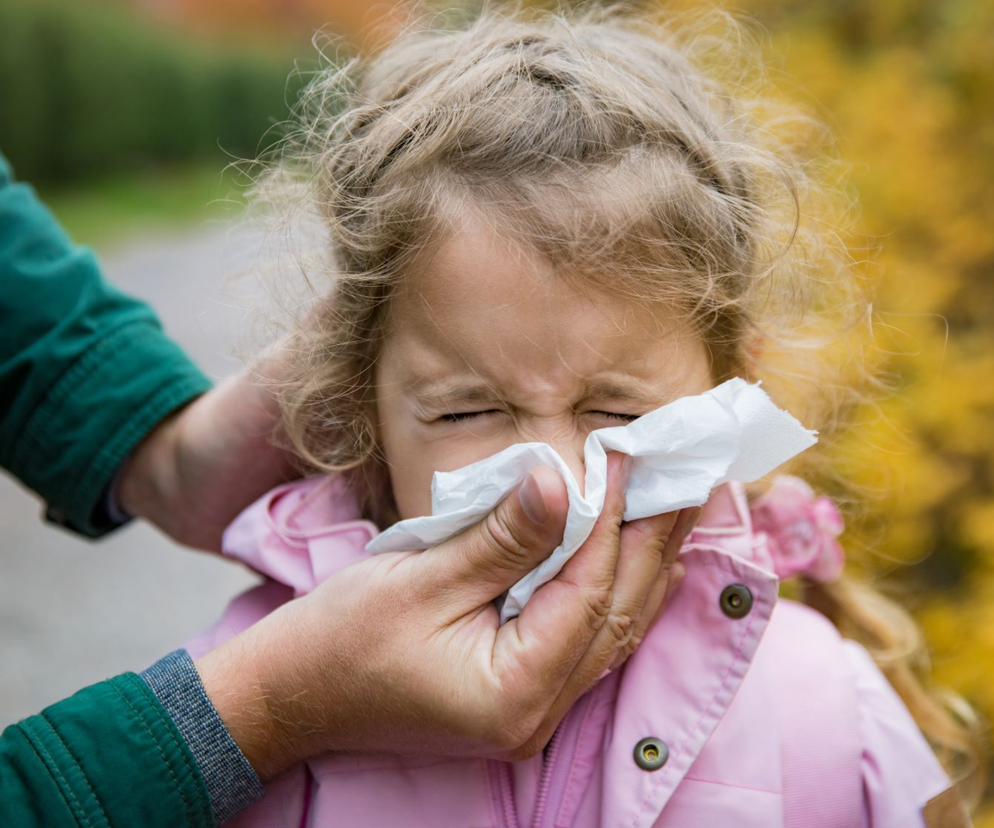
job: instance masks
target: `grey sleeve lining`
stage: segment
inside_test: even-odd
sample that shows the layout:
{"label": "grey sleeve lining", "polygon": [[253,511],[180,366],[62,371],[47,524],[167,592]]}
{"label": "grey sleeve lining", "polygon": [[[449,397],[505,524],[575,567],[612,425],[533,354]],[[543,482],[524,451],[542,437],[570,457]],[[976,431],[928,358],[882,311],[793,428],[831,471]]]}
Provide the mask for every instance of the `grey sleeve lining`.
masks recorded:
{"label": "grey sleeve lining", "polygon": [[265,790],[259,778],[228,732],[205,691],[192,659],[185,650],[176,650],[139,674],[172,718],[194,757],[204,779],[217,825],[223,825],[251,804],[264,796]]}

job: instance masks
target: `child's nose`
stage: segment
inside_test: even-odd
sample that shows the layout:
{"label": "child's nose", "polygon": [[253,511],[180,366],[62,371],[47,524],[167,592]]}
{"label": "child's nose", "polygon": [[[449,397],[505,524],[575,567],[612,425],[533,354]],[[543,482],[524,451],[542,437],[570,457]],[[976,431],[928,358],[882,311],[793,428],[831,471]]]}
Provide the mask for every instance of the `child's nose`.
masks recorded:
{"label": "child's nose", "polygon": [[585,467],[583,446],[585,441],[585,435],[578,435],[567,440],[547,441],[563,460],[574,476],[581,494],[585,493]]}
{"label": "child's nose", "polygon": [[520,420],[518,426],[518,440],[522,442],[543,442],[552,447],[566,464],[573,475],[582,494],[585,489],[585,481],[584,444],[588,433],[579,426],[572,411],[564,411]]}

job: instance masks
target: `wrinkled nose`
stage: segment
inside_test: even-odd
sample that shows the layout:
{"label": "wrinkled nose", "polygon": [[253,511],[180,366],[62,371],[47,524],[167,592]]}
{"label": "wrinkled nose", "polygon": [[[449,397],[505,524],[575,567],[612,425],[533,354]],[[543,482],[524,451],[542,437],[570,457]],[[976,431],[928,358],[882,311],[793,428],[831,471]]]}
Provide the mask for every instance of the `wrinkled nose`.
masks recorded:
{"label": "wrinkled nose", "polygon": [[573,474],[581,494],[585,493],[585,468],[583,447],[585,440],[585,435],[577,435],[567,440],[545,440],[559,455]]}
{"label": "wrinkled nose", "polygon": [[557,410],[523,417],[518,421],[517,440],[523,442],[539,442],[548,444],[559,456],[573,475],[580,492],[584,493],[585,466],[584,461],[584,443],[587,436],[586,430],[580,426],[574,413],[569,410]]}

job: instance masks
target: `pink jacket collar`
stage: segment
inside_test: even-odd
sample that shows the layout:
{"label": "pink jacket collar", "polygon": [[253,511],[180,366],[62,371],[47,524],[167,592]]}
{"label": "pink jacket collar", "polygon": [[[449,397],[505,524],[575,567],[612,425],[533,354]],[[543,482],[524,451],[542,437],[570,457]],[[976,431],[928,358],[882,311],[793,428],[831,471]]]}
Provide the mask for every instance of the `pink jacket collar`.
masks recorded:
{"label": "pink jacket collar", "polygon": [[[342,477],[316,477],[285,484],[274,489],[242,513],[224,533],[223,553],[237,558],[259,572],[293,588],[298,595],[307,593],[333,572],[366,557],[365,545],[381,531],[375,524],[360,517],[356,500]],[[754,563],[772,573],[776,569],[764,538],[755,539],[748,502],[741,484],[733,482],[716,489],[705,506],[699,523],[684,547],[685,554],[691,543],[713,547],[722,553]]]}

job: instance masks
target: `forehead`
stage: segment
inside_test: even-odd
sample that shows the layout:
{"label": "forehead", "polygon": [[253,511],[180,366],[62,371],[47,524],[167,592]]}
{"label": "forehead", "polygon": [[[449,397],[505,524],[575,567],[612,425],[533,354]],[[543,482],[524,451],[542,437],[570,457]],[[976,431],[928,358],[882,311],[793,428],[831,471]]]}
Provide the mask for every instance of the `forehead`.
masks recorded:
{"label": "forehead", "polygon": [[699,370],[703,345],[680,314],[661,307],[646,307],[621,294],[557,272],[550,262],[532,249],[501,236],[476,215],[459,219],[451,233],[403,280],[391,302],[387,339],[408,369],[411,382],[436,379],[441,375],[468,372],[504,388],[556,389],[565,391],[567,386],[609,378],[616,373],[641,381],[660,383],[687,370]]}

